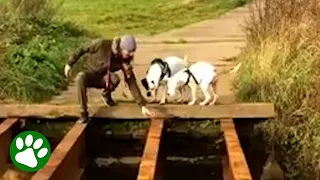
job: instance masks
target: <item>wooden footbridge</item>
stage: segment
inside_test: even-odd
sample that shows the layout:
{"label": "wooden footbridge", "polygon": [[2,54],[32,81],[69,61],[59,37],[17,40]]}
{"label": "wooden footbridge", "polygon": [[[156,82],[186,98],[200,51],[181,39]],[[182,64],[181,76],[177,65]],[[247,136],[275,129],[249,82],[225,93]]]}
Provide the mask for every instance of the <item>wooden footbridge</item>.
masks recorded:
{"label": "wooden footbridge", "polygon": [[[156,117],[151,120],[146,142],[140,164],[137,176],[137,180],[152,180],[156,179],[157,174],[161,173],[161,168],[158,167],[160,159],[159,156],[162,137],[166,132],[166,120],[176,116],[179,120],[188,119],[220,119],[221,129],[223,132],[226,144],[227,156],[223,165],[223,173],[224,179],[237,180],[251,180],[252,178],[234,125],[233,118],[271,118],[275,116],[274,108],[273,104],[265,103],[246,103],[242,104],[207,106],[168,105],[160,106],[167,116],[163,117]],[[86,138],[87,124],[75,123],[71,129],[70,129],[52,152],[50,159],[46,166],[33,174],[30,180],[70,180],[81,179],[85,165],[85,148],[86,142],[91,140]],[[47,118],[48,122],[52,119],[71,117],[77,117],[78,106],[54,105],[0,105],[0,118],[5,119],[0,125],[0,177],[5,173],[10,162],[9,148],[12,140],[14,138],[12,132],[15,127],[22,119],[27,119],[31,117]],[[138,120],[136,119],[146,120],[146,117],[142,116],[140,109],[135,104],[121,104],[115,107],[110,107],[90,106],[90,112],[94,118]]]}

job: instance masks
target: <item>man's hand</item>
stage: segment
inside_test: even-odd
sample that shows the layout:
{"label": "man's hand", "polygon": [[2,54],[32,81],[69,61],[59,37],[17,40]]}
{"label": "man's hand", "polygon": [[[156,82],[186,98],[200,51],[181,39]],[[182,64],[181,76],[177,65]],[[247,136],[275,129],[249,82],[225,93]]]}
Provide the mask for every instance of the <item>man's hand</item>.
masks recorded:
{"label": "man's hand", "polygon": [[134,72],[133,74],[133,68],[132,64],[130,64],[122,63],[122,70],[126,79],[129,79],[132,75],[133,77]]}
{"label": "man's hand", "polygon": [[142,114],[145,116],[153,117],[157,114],[155,112],[151,111],[144,106],[142,108]]}
{"label": "man's hand", "polygon": [[144,106],[142,108],[142,114],[145,116],[152,118],[157,118],[161,117],[159,118],[163,118],[165,117],[164,113],[158,110],[153,109],[151,110],[147,108]]}
{"label": "man's hand", "polygon": [[66,64],[64,70],[65,75],[67,78],[71,78],[72,72],[70,65]]}

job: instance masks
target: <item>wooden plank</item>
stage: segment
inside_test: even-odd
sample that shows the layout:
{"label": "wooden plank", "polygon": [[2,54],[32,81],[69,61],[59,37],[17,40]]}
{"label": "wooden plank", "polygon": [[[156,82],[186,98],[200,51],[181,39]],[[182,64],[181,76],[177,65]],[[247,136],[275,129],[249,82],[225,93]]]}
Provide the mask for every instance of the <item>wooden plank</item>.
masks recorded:
{"label": "wooden plank", "polygon": [[54,150],[46,166],[37,172],[30,180],[57,180],[66,179],[71,180],[80,179],[82,173],[84,168],[85,148],[85,130],[87,125],[85,124],[76,123],[67,133],[62,140]]}
{"label": "wooden plank", "polygon": [[147,138],[146,143],[141,161],[137,178],[137,180],[154,180],[156,175],[156,170],[158,166],[158,159],[159,151],[161,140],[161,136],[163,132],[164,126],[164,120],[162,119],[152,119]]}
{"label": "wooden plank", "polygon": [[15,123],[17,123],[18,119],[19,118],[9,118],[5,120],[0,124],[0,177],[3,175],[5,171],[7,166],[7,162],[10,158],[10,153],[9,153],[11,141],[13,140],[12,133],[12,128]]}
{"label": "wooden plank", "polygon": [[[252,176],[251,176],[249,168],[239,140],[238,137],[233,120],[231,119],[220,119],[221,128],[224,134],[226,145],[228,157],[228,162],[232,177],[233,180],[252,180]],[[230,170],[225,170],[226,174]]]}
{"label": "wooden plank", "polygon": [[[220,105],[210,106],[201,106],[197,105],[193,106],[169,104],[160,106],[153,104],[147,106],[151,108],[156,108],[165,113],[159,113],[164,115],[165,117],[162,116],[154,117],[160,119],[165,119],[173,117],[177,117],[182,119],[191,118],[210,118],[208,119],[217,118],[267,118],[275,116],[274,106],[270,103],[243,103],[241,104]],[[50,117],[54,118],[67,116],[74,117],[78,117],[79,105],[0,105],[1,112],[0,113],[0,117]],[[102,118],[135,120],[140,119],[146,120],[147,118],[141,112],[140,107],[133,103],[127,104],[124,103],[117,106],[110,107],[95,105],[97,106],[90,106],[91,112],[96,117]]]}

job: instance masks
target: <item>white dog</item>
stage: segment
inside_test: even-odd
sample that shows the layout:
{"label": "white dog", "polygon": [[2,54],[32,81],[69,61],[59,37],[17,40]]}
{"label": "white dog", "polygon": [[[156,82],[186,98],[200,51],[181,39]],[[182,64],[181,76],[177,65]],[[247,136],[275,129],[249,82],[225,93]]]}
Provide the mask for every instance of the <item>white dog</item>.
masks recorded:
{"label": "white dog", "polygon": [[164,88],[160,102],[160,104],[164,104],[166,102],[167,82],[171,77],[181,70],[187,67],[188,63],[187,60],[187,56],[184,57],[184,59],[174,56],[168,56],[170,57],[166,57],[163,61],[161,58],[155,58],[151,63],[146,75],[146,77],[141,80],[142,85],[143,85],[147,92],[147,96],[149,97],[152,95],[153,99],[153,103],[156,99],[157,93],[161,85],[165,87]]}
{"label": "white dog", "polygon": [[[167,87],[168,85],[167,92],[169,96],[171,96],[175,95],[176,88],[178,88],[182,86],[187,85],[191,88],[192,94],[192,101],[189,102],[188,105],[194,105],[197,99],[196,94],[197,87],[200,86],[201,89],[205,96],[205,100],[199,104],[202,106],[207,105],[208,102],[212,99],[211,103],[209,104],[211,105],[215,104],[216,100],[217,100],[218,96],[215,92],[217,80],[218,80],[218,73],[216,72],[216,68],[212,64],[202,61],[200,61],[193,64],[188,68],[187,68],[181,70],[168,80]],[[234,73],[240,68],[241,64],[240,62],[233,70],[228,73]],[[212,93],[210,95],[209,90],[211,88]],[[213,100],[212,98],[213,95]]]}

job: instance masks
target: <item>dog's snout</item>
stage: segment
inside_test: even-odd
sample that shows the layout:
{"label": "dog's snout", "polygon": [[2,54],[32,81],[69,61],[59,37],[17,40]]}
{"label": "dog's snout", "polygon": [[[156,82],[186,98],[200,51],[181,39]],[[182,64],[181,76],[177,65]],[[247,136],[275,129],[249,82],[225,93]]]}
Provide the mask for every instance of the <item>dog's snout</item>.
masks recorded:
{"label": "dog's snout", "polygon": [[151,92],[149,90],[147,93],[148,98],[149,97],[151,96]]}

